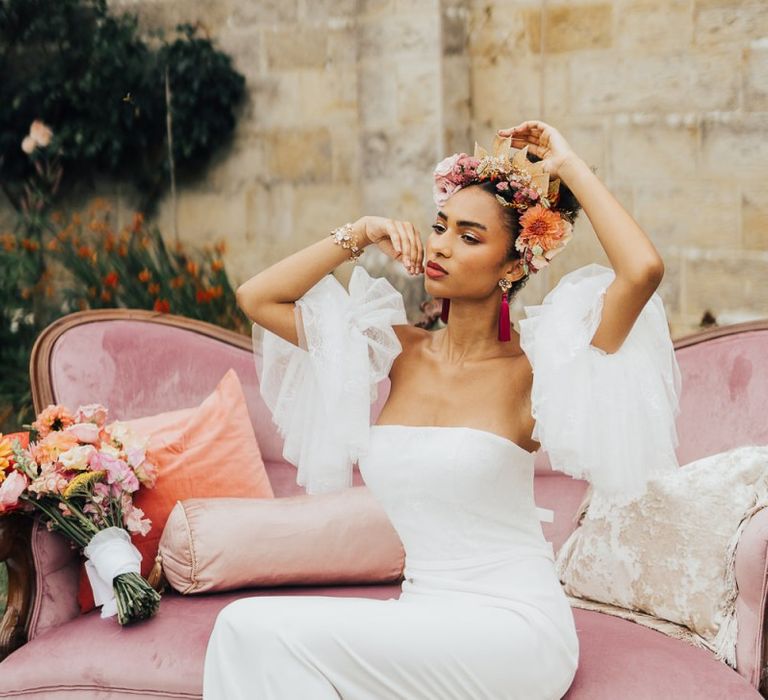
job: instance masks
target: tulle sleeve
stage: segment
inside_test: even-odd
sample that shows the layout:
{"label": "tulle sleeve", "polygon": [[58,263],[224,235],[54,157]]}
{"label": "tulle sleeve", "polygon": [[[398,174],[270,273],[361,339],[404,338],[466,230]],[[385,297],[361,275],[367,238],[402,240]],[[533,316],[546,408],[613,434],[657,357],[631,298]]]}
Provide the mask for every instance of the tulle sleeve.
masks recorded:
{"label": "tulle sleeve", "polygon": [[372,404],[377,399],[377,385],[389,372],[402,347],[392,326],[408,323],[402,296],[385,278],[372,278],[362,266],[356,266],[350,279],[349,293],[333,275],[327,275],[296,301],[295,316],[300,347],[253,323],[253,340],[261,393],[281,436],[285,438],[283,457],[297,468],[297,483],[309,494],[328,492],[352,486],[353,463],[367,452]]}
{"label": "tulle sleeve", "polygon": [[681,378],[662,301],[657,292],[649,299],[619,350],[608,354],[590,342],[600,322],[605,292],[616,275],[610,268],[593,263],[565,275],[540,305],[524,307],[527,318],[519,320],[521,345],[533,368],[532,414],[536,422],[532,435],[547,453],[554,469],[590,481],[593,492],[614,501],[625,501],[642,493],[650,477],[672,471],[679,465],[675,453],[678,441],[675,419],[679,413]]}

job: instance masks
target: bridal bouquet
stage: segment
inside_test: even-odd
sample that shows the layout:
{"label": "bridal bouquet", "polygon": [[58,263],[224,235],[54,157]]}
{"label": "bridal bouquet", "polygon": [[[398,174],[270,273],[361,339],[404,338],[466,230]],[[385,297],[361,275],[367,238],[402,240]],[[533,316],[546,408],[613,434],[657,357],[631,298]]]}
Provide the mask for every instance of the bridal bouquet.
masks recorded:
{"label": "bridal bouquet", "polygon": [[153,616],[158,611],[160,595],[140,573],[141,554],[131,541],[129,533],[147,534],[152,525],[141,509],[133,505],[133,494],[141,487],[151,488],[156,482],[157,468],[146,456],[146,440],[132,433],[124,423],[116,421],[106,425],[107,409],[99,404],[81,405],[73,415],[65,406],[50,405],[40,413],[31,425],[35,440],[29,441],[26,434],[0,435],[0,515],[13,511],[40,512],[49,530],[57,530],[82,549],[87,558],[86,569],[96,604],[102,606],[101,617],[106,618],[116,614],[121,625]]}

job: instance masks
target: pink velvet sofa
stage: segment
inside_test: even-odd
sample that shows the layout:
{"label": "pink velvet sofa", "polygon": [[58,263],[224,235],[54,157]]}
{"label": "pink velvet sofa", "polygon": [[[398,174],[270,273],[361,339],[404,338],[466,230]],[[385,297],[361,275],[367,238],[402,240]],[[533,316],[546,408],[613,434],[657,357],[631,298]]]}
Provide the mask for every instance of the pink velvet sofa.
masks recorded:
{"label": "pink velvet sofa", "polygon": [[[204,651],[215,617],[223,606],[241,596],[318,594],[334,596],[398,597],[400,584],[262,589],[188,597],[166,592],[157,618],[123,630],[113,620],[103,621],[96,610],[80,616],[77,605],[78,561],[62,538],[26,518],[0,519],[0,559],[8,563],[10,575],[9,603],[0,631],[0,696],[34,698],[201,698]],[[247,395],[251,416],[276,497],[302,493],[295,483],[295,468],[281,459],[282,445],[259,393],[250,339],[200,322],[143,311],[102,310],[74,313],[50,325],[37,340],[30,368],[36,409],[57,401],[71,406],[98,401],[109,407],[112,417],[126,419],[198,404],[215,386],[228,368],[235,367]],[[580,666],[567,696],[570,700],[760,698],[765,686],[765,615],[767,587],[768,511],[760,511],[744,534],[737,553],[738,603],[738,671],[716,660],[709,652],[630,621],[574,607],[581,652]],[[708,330],[675,342],[684,382],[679,453],[681,463],[751,441],[768,442],[768,320]],[[541,524],[556,552],[574,526],[573,517],[587,484],[551,470],[545,452],[538,453],[535,491],[537,506],[554,510],[554,521]],[[389,391],[386,379],[372,413],[374,421]],[[356,471],[355,484],[365,487]]]}

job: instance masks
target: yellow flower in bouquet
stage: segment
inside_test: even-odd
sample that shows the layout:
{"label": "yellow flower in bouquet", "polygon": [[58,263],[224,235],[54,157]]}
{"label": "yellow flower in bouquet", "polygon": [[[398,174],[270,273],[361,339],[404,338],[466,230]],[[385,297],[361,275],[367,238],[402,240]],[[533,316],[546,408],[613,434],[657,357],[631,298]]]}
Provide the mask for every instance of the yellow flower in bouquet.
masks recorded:
{"label": "yellow flower in bouquet", "polygon": [[4,481],[6,476],[6,472],[10,467],[12,452],[11,442],[10,439],[0,434],[0,484]]}

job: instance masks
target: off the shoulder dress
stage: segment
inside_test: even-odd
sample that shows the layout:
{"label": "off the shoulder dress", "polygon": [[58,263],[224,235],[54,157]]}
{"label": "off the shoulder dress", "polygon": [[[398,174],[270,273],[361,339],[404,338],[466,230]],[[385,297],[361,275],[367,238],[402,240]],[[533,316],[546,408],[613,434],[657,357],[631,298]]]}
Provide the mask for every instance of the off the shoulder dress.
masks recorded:
{"label": "off the shoulder dress", "polygon": [[[226,606],[218,616],[207,649],[204,673],[204,700],[270,699],[423,700],[551,700],[563,697],[578,668],[579,644],[573,614],[554,568],[554,551],[540,527],[548,512],[535,506],[533,485],[535,455],[499,434],[469,426],[371,424],[371,406],[381,381],[402,349],[392,326],[407,323],[402,297],[385,278],[372,278],[362,266],[354,268],[348,291],[329,274],[296,302],[300,348],[265,330],[257,362],[262,394],[285,441],[284,457],[298,467],[297,482],[310,494],[351,487],[353,462],[357,461],[365,483],[384,508],[403,543],[406,557],[400,597],[384,600],[306,595],[243,598]],[[611,269],[592,263],[565,275],[539,306],[525,306],[526,318],[519,321],[522,348],[533,366],[532,414],[536,421],[532,435],[547,452],[554,468],[589,481],[595,494],[614,507],[642,491],[649,476],[677,468],[675,418],[679,411],[680,378],[662,302],[657,292],[650,298],[619,351],[609,354],[589,344],[600,319],[604,294],[614,275]]]}

